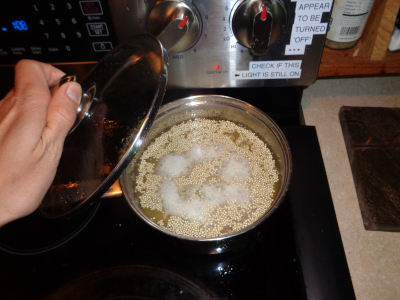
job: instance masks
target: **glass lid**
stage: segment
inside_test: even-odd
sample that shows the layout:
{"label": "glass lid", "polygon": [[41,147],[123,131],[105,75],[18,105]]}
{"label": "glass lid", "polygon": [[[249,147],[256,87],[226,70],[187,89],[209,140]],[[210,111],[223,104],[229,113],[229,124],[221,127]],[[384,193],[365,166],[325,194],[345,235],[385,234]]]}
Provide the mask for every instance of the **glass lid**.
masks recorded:
{"label": "glass lid", "polygon": [[160,106],[164,95],[167,79],[167,54],[165,50],[157,39],[148,35],[141,35],[133,38],[112,51],[105,58],[100,61],[81,84],[83,91],[82,102],[77,115],[77,121],[65,141],[62,155],[54,181],[38,209],[39,214],[49,218],[60,217],[69,217],[85,206],[93,205],[112,185],[120,176],[131,161],[141,145],[150,128]]}

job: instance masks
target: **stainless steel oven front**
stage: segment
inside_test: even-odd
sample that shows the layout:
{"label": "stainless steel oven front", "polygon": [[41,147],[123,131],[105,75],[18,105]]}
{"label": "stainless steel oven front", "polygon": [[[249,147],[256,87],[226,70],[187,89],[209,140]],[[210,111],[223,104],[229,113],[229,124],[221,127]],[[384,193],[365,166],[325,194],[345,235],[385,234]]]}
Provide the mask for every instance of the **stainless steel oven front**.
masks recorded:
{"label": "stainless steel oven front", "polygon": [[170,52],[169,87],[182,88],[201,88],[311,85],[316,79],[333,0],[222,0],[218,1],[206,0],[125,0],[54,1],[36,0],[28,2],[21,0],[6,0],[0,12],[0,65],[12,65],[22,58],[28,58],[58,64],[89,64],[95,62],[120,43],[137,34],[149,33],[158,37]]}

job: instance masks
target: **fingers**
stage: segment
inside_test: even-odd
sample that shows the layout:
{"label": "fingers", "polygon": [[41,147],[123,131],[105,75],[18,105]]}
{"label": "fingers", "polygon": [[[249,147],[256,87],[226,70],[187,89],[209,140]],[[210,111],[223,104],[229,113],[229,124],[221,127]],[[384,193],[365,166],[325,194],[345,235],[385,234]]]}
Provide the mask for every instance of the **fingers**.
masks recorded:
{"label": "fingers", "polygon": [[[48,64],[43,63],[30,60],[20,60],[15,67],[15,82],[14,95],[21,106],[31,112],[29,115],[37,118],[30,120],[36,123],[44,120],[47,113],[47,107],[51,98],[51,94],[48,87],[57,85],[62,76],[65,75],[62,71]],[[45,123],[41,123],[44,129]]]}
{"label": "fingers", "polygon": [[15,67],[15,86],[13,90],[12,101],[15,102],[15,111],[21,120],[20,126],[24,128],[24,134],[30,136],[30,140],[34,143],[38,143],[41,138],[43,130],[46,127],[47,111],[51,98],[49,87],[56,84],[64,74],[63,72],[55,68],[50,65],[30,60],[20,60]]}
{"label": "fingers", "polygon": [[64,74],[62,71],[48,64],[38,62],[30,60],[20,60],[15,68],[15,84],[13,100],[18,108],[18,115],[24,124],[29,124],[29,126],[24,126],[24,134],[30,137],[33,144],[39,145],[39,149],[43,149],[42,146],[47,147],[56,143],[62,149],[63,142],[68,132],[74,123],[76,118],[76,114],[82,91],[78,83],[71,82],[64,84],[59,88],[50,90],[51,87],[58,86],[59,81]]}
{"label": "fingers", "polygon": [[11,97],[14,96],[15,92],[15,88],[12,88],[5,96],[3,99],[6,99]]}
{"label": "fingers", "polygon": [[56,85],[65,73],[58,69],[48,64],[38,62],[30,60],[22,60],[17,63],[15,70],[15,88],[17,94],[35,93],[41,93],[44,88],[48,89],[49,85],[50,86]]}
{"label": "fingers", "polygon": [[82,91],[81,86],[77,83],[73,82],[69,82],[60,86],[60,87],[54,94],[48,106],[47,123],[42,136],[45,140],[49,139],[62,147],[63,142],[65,138],[75,121],[78,107],[80,102]]}

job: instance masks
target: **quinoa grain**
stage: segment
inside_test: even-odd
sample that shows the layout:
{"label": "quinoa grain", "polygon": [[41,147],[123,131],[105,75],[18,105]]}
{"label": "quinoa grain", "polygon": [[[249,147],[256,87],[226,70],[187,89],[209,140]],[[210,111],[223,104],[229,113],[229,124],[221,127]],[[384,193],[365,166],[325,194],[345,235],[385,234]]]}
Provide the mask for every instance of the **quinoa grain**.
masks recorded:
{"label": "quinoa grain", "polygon": [[174,233],[191,237],[202,238],[217,237],[243,229],[256,221],[268,210],[274,199],[274,186],[278,181],[278,174],[272,154],[266,144],[251,131],[230,121],[220,121],[203,119],[180,123],[154,140],[143,153],[139,161],[138,174],[135,180],[135,193],[139,200],[140,205],[151,220]]}

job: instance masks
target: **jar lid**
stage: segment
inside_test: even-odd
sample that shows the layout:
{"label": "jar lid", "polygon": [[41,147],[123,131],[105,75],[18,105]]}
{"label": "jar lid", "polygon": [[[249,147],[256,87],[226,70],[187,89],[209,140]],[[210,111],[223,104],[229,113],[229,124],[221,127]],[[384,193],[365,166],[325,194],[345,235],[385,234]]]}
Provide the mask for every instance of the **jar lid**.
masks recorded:
{"label": "jar lid", "polygon": [[116,48],[100,61],[81,84],[83,92],[82,99],[83,103],[80,107],[83,111],[78,113],[77,121],[70,133],[66,138],[63,151],[56,175],[51,187],[45,196],[38,210],[41,215],[51,218],[60,217],[70,217],[83,207],[93,205],[117,180],[132,160],[150,129],[163,99],[167,80],[167,68],[168,60],[166,51],[157,39],[149,35],[139,35]]}

